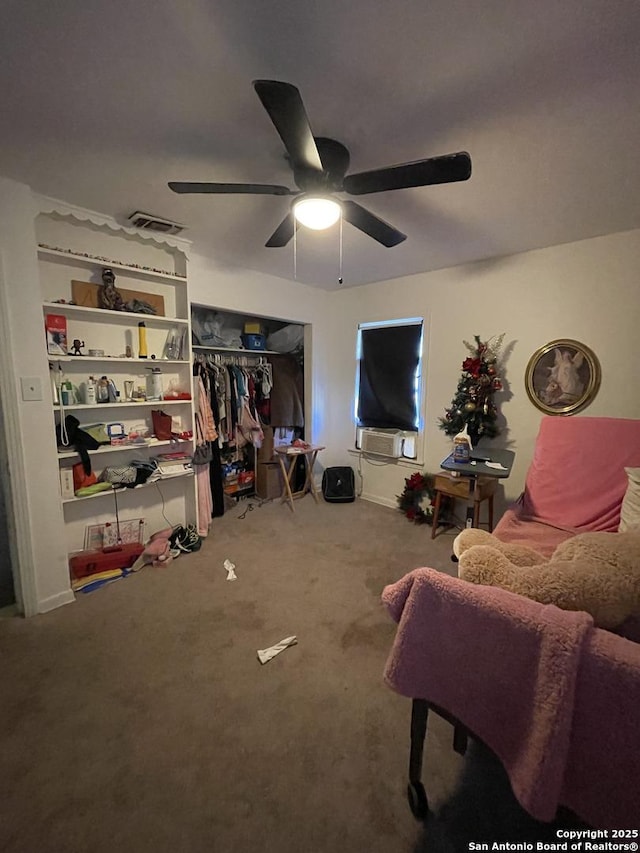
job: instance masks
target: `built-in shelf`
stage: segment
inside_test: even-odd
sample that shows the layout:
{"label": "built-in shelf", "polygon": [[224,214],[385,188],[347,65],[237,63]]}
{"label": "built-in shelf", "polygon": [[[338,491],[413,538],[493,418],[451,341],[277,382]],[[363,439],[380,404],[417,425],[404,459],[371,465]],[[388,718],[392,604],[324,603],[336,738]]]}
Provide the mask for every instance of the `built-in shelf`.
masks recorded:
{"label": "built-in shelf", "polygon": [[[191,404],[191,399],[178,400],[168,399],[163,400],[120,402],[88,404],[75,404],[63,406],[65,411],[78,410],[100,410],[110,408],[128,408],[150,406],[185,405]],[[53,408],[60,409],[57,405]]]}
{"label": "built-in shelf", "polygon": [[251,486],[244,489],[239,489],[234,492],[230,492],[224,491],[225,496],[234,499],[244,498],[255,495],[255,486],[252,484]]}
{"label": "built-in shelf", "polygon": [[253,350],[240,347],[236,348],[232,347],[217,347],[196,345],[192,345],[192,350],[196,351],[225,353],[237,353],[245,355],[255,355],[257,356],[267,354],[282,354],[276,351],[264,350]]}
{"label": "built-in shelf", "polygon": [[103,258],[57,249],[38,246],[38,256],[44,258],[58,258],[63,259],[71,264],[93,269],[98,266],[126,271],[144,278],[163,279],[186,284],[186,277],[166,271],[162,271],[154,269],[147,269],[140,266],[122,263]]}
{"label": "built-in shelf", "polygon": [[[72,436],[72,423],[122,426],[123,443],[117,443],[115,427],[110,430],[115,443],[95,443],[88,453],[93,470],[100,480],[120,479],[109,474],[109,467],[145,460],[159,465],[150,477],[135,487],[99,485],[74,495],[70,476],[81,461],[81,444],[53,445],[52,459],[59,472],[52,495],[63,537],[53,539],[53,546],[65,544],[65,554],[82,550],[87,527],[103,523],[120,509],[120,518],[144,517],[148,534],[167,526],[166,516],[185,526],[197,517],[196,478],[192,469],[194,414],[189,286],[187,276],[187,241],[122,226],[110,218],[40,198],[35,219],[36,244],[31,250],[40,284],[40,297],[34,306],[43,320],[40,344],[50,367],[45,396],[49,413],[43,426],[60,441],[65,420]],[[137,310],[112,310],[117,306],[95,298],[103,285],[102,274],[106,268],[113,269],[124,303]],[[98,402],[90,388],[91,380],[98,383],[103,374],[111,380],[109,402]],[[47,315],[58,315],[62,332],[66,326],[66,346],[55,346],[54,329],[45,329]],[[146,326],[148,358],[139,358],[139,344],[145,342],[137,327]],[[167,433],[158,429],[155,409],[165,413]],[[145,382],[152,370],[163,375]],[[182,436],[169,441],[169,429]],[[87,297],[80,293],[79,284],[86,285]],[[141,301],[135,305],[126,301],[135,297]],[[59,563],[60,553],[51,553]]]}
{"label": "built-in shelf", "polygon": [[[104,445],[94,450],[89,451],[91,456],[101,454],[122,451],[128,451],[149,448],[153,448],[165,446],[175,446],[176,443],[182,443],[191,442],[193,439],[188,439],[166,440],[161,440],[153,439],[145,442],[117,445]],[[78,456],[78,452],[74,450],[62,451],[58,450],[58,459],[72,458]]]}
{"label": "built-in shelf", "polygon": [[85,362],[100,363],[125,363],[142,367],[150,367],[158,363],[165,364],[191,364],[190,360],[161,358],[151,359],[142,359],[130,357],[117,357],[103,356],[97,357],[91,356],[53,355],[49,354],[48,357],[49,362],[68,362],[81,363]]}
{"label": "built-in shelf", "polygon": [[125,487],[118,489],[111,489],[98,492],[87,496],[62,499],[62,504],[67,505],[95,499],[107,496],[112,497],[116,491],[119,494],[138,490],[160,483],[164,483],[183,478],[193,476],[193,471],[186,471],[183,473],[168,477],[161,477],[150,482],[146,482],[132,488]]}
{"label": "built-in shelf", "polygon": [[132,320],[143,321],[152,325],[187,325],[190,320],[180,318],[160,316],[159,315],[89,307],[71,304],[67,302],[63,303],[45,301],[42,306],[48,310],[54,310],[58,313],[70,316],[77,316],[89,318],[108,318],[112,322],[118,321],[122,323],[126,323]]}

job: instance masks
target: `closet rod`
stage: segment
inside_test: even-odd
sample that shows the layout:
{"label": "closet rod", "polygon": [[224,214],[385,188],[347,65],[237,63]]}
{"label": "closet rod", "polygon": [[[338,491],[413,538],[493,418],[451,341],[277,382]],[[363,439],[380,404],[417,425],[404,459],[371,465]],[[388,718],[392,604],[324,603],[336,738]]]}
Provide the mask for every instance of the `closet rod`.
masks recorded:
{"label": "closet rod", "polygon": [[269,365],[270,363],[262,354],[254,353],[235,354],[223,353],[210,353],[208,354],[196,354],[194,357],[194,363],[217,365],[233,365],[249,367],[258,367],[262,365]]}
{"label": "closet rod", "polygon": [[192,350],[200,352],[223,353],[256,354],[254,355],[281,354],[276,351],[266,350],[248,350],[242,347],[227,347],[221,346],[215,347],[192,344]]}

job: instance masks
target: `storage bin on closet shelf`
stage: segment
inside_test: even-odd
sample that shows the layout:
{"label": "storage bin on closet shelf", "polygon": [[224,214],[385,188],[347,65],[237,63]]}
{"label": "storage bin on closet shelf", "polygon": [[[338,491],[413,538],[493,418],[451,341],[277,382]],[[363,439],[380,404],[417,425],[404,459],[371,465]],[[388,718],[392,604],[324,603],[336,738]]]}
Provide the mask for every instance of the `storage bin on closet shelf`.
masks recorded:
{"label": "storage bin on closet shelf", "polygon": [[252,351],[260,351],[265,350],[265,337],[261,334],[249,334],[243,333],[241,336],[242,343],[245,349]]}
{"label": "storage bin on closet shelf", "polygon": [[289,324],[281,329],[272,333],[267,338],[266,345],[271,351],[282,353],[290,353],[300,350],[304,345],[304,326],[299,324]]}

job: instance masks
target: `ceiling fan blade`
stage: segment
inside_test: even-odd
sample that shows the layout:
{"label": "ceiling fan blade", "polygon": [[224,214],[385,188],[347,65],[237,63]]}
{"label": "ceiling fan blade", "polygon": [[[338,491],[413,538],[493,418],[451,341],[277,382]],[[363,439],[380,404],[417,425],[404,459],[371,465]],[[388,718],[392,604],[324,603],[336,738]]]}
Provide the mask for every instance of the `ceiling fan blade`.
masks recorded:
{"label": "ceiling fan blade", "polygon": [[382,220],[356,202],[350,201],[341,201],[343,218],[354,226],[386,247],[392,247],[406,240],[406,235]]}
{"label": "ceiling fan blade", "polygon": [[204,193],[227,194],[239,193],[252,194],[289,195],[295,192],[284,186],[274,185],[200,182],[169,182],[168,185],[171,190],[179,194],[194,193]]}
{"label": "ceiling fan blade", "polygon": [[343,185],[346,192],[357,195],[414,187],[462,181],[467,180],[471,174],[471,159],[468,153],[460,152],[454,154],[442,156],[350,175],[344,179]]}
{"label": "ceiling fan blade", "polygon": [[291,159],[294,170],[313,170],[323,172],[323,167],[299,90],[291,84],[268,80],[253,80],[254,88],[277,130]]}
{"label": "ceiling fan blade", "polygon": [[291,211],[275,230],[265,245],[267,247],[284,247],[290,240],[293,236],[298,224]]}

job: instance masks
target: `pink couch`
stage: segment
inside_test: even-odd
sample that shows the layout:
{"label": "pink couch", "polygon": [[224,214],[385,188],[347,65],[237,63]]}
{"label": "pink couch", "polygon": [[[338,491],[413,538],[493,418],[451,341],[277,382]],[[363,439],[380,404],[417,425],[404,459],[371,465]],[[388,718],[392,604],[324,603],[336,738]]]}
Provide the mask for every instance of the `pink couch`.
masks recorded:
{"label": "pink couch", "polygon": [[549,557],[560,543],[571,536],[588,531],[617,531],[620,518],[620,507],[628,484],[624,467],[640,467],[640,420],[591,417],[573,417],[545,416],[541,422],[532,460],[527,474],[524,491],[516,503],[506,511],[493,532],[500,539],[529,546]]}

